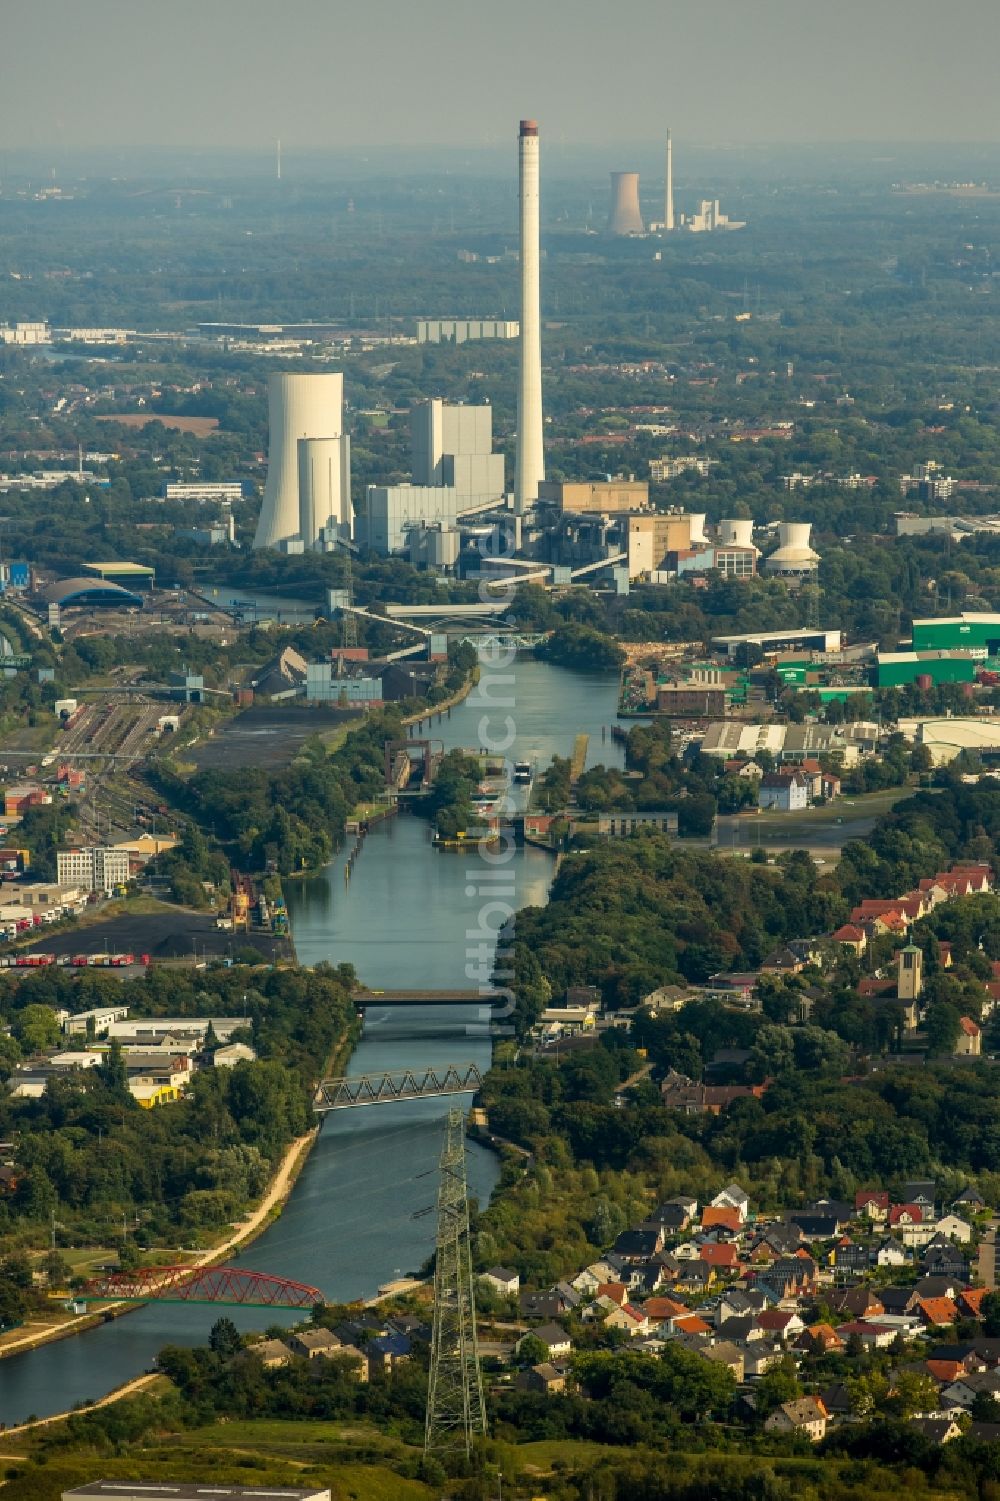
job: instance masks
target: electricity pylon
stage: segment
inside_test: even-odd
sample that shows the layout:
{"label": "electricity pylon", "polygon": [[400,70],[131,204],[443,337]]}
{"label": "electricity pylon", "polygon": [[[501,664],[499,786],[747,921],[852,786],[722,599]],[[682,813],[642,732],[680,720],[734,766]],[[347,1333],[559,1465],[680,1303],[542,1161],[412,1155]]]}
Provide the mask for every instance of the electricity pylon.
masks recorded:
{"label": "electricity pylon", "polygon": [[486,1420],[477,1340],[465,1160],[464,1117],[460,1108],[448,1112],[444,1145],[440,1159],[440,1183],[438,1192],[433,1327],[425,1431],[425,1453],[455,1451],[471,1455],[474,1436],[486,1433]]}

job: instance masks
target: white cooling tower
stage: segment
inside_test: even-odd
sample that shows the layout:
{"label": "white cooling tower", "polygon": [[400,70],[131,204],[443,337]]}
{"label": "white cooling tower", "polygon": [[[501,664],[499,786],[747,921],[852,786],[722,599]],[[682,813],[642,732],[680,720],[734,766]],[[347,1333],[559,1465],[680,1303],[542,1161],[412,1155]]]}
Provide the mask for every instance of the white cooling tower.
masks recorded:
{"label": "white cooling tower", "polygon": [[298,473],[299,533],[307,550],[314,545],[325,527],[346,525],[349,537],[351,516],[349,481],[349,437],[329,438],[299,438],[298,443]]}
{"label": "white cooling tower", "polygon": [[749,518],[730,518],[719,520],[720,543],[724,546],[752,547],[754,521]]}
{"label": "white cooling tower", "polygon": [[778,528],[778,547],[765,561],[765,570],[770,573],[789,576],[812,573],[818,568],[819,556],[810,545],[811,523],[781,523]]}
{"label": "white cooling tower", "polygon": [[[339,373],[317,374],[282,374],[271,374],[268,385],[269,405],[269,448],[267,480],[260,517],[253,544],[255,550],[277,546],[300,533],[299,439],[340,440],[343,430],[343,376]],[[302,538],[308,548],[316,538],[312,536]]]}
{"label": "white cooling tower", "polygon": [[705,534],[706,513],[684,513],[690,525],[690,545],[694,546],[706,543],[708,540]]}

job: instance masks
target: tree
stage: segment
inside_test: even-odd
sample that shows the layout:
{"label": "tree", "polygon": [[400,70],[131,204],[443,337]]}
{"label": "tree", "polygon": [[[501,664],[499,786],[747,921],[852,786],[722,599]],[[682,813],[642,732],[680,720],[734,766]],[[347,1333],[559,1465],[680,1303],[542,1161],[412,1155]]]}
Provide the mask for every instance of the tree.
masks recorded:
{"label": "tree", "polygon": [[953,1053],[961,1032],[961,1017],[958,1008],[947,1002],[938,1002],[929,1008],[924,1026],[927,1048],[929,1056],[945,1056]]}
{"label": "tree", "polygon": [[679,801],[678,807],[678,833],[681,838],[700,838],[710,836],[714,827],[717,810],[716,798],[708,793],[693,793]]}
{"label": "tree", "polygon": [[232,1320],[227,1317],[223,1317],[216,1321],[211,1328],[209,1338],[209,1347],[216,1355],[225,1360],[232,1358],[243,1348],[243,1339]]}
{"label": "tree", "polygon": [[55,1013],[50,1007],[39,1004],[29,1004],[16,1013],[12,1025],[13,1035],[26,1053],[36,1053],[55,1046],[58,1042],[60,1034],[59,1024]]}
{"label": "tree", "polygon": [[110,1092],[120,1097],[129,1097],[127,1068],[121,1044],[118,1038],[112,1038],[110,1047],[105,1058],[97,1067],[98,1074]]}
{"label": "tree", "polygon": [[795,1359],[787,1354],[778,1363],[771,1367],[762,1375],[755,1388],[756,1402],[756,1410],[762,1421],[779,1406],[802,1395],[802,1388],[798,1379]]}

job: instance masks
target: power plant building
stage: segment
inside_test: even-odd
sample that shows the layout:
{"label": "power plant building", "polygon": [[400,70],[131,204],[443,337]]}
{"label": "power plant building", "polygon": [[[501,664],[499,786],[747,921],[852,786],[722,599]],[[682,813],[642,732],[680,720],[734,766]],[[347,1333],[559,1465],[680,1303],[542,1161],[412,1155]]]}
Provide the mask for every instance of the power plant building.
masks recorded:
{"label": "power plant building", "polygon": [[635,172],[612,172],[611,177],[611,201],[607,229],[610,234],[620,236],[645,233],[639,202],[639,174]]}
{"label": "power plant building", "polygon": [[913,620],[912,633],[912,647],[915,652],[942,650],[961,649],[982,657],[1000,655],[1000,614],[983,612],[965,612],[956,616]]}
{"label": "power plant building", "polygon": [[537,497],[541,502],[557,506],[561,512],[625,512],[645,509],[649,506],[648,482],[620,478],[606,481],[563,481],[543,482],[538,486]]}
{"label": "power plant building", "polygon": [[282,547],[290,551],[310,550],[324,544],[324,539],[339,532],[350,538],[353,518],[350,490],[350,441],[343,431],[343,376],[339,373],[311,374],[277,374],[269,376],[269,444],[268,471],[262,507],[253,546],[255,550]]}
{"label": "power plant building", "polygon": [[459,496],[453,487],[401,484],[389,486],[368,486],[364,506],[357,523],[357,539],[360,546],[383,556],[404,552],[409,547],[411,530],[435,527],[450,529],[455,527],[460,506]]}
{"label": "power plant building", "polygon": [[515,340],[519,334],[519,324],[516,320],[494,319],[457,319],[417,319],[417,344],[451,342],[459,344],[472,340]]}
{"label": "power plant building", "polygon": [[414,486],[443,486],[453,488],[459,497],[459,509],[489,504],[503,498],[505,486],[504,457],[493,452],[492,407],[488,405],[463,405],[433,399],[415,407],[411,417],[412,477]]}

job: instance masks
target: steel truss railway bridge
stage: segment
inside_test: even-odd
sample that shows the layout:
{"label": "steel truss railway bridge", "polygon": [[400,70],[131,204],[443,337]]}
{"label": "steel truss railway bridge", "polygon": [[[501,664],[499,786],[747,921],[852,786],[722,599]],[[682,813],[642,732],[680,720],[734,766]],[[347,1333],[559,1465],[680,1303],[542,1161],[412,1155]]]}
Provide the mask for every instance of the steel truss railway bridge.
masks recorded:
{"label": "steel truss railway bridge", "polygon": [[[116,1271],[91,1279],[77,1296],[80,1301],[98,1303],[133,1303],[156,1302],[228,1305],[308,1311],[327,1300],[320,1289],[281,1277],[226,1265],[191,1266],[143,1267],[133,1271]],[[476,1064],[466,1063],[424,1068],[398,1070],[327,1079],[319,1084],[313,1102],[314,1113],[320,1117],[344,1109],[474,1093],[482,1086],[482,1074]],[[470,997],[461,992],[445,992],[452,1005],[460,994],[467,1004]]]}
{"label": "steel truss railway bridge", "polygon": [[324,1080],[318,1087],[313,1106],[315,1113],[324,1115],[336,1110],[477,1092],[482,1084],[482,1076],[477,1065],[469,1063],[422,1069],[404,1069]]}

